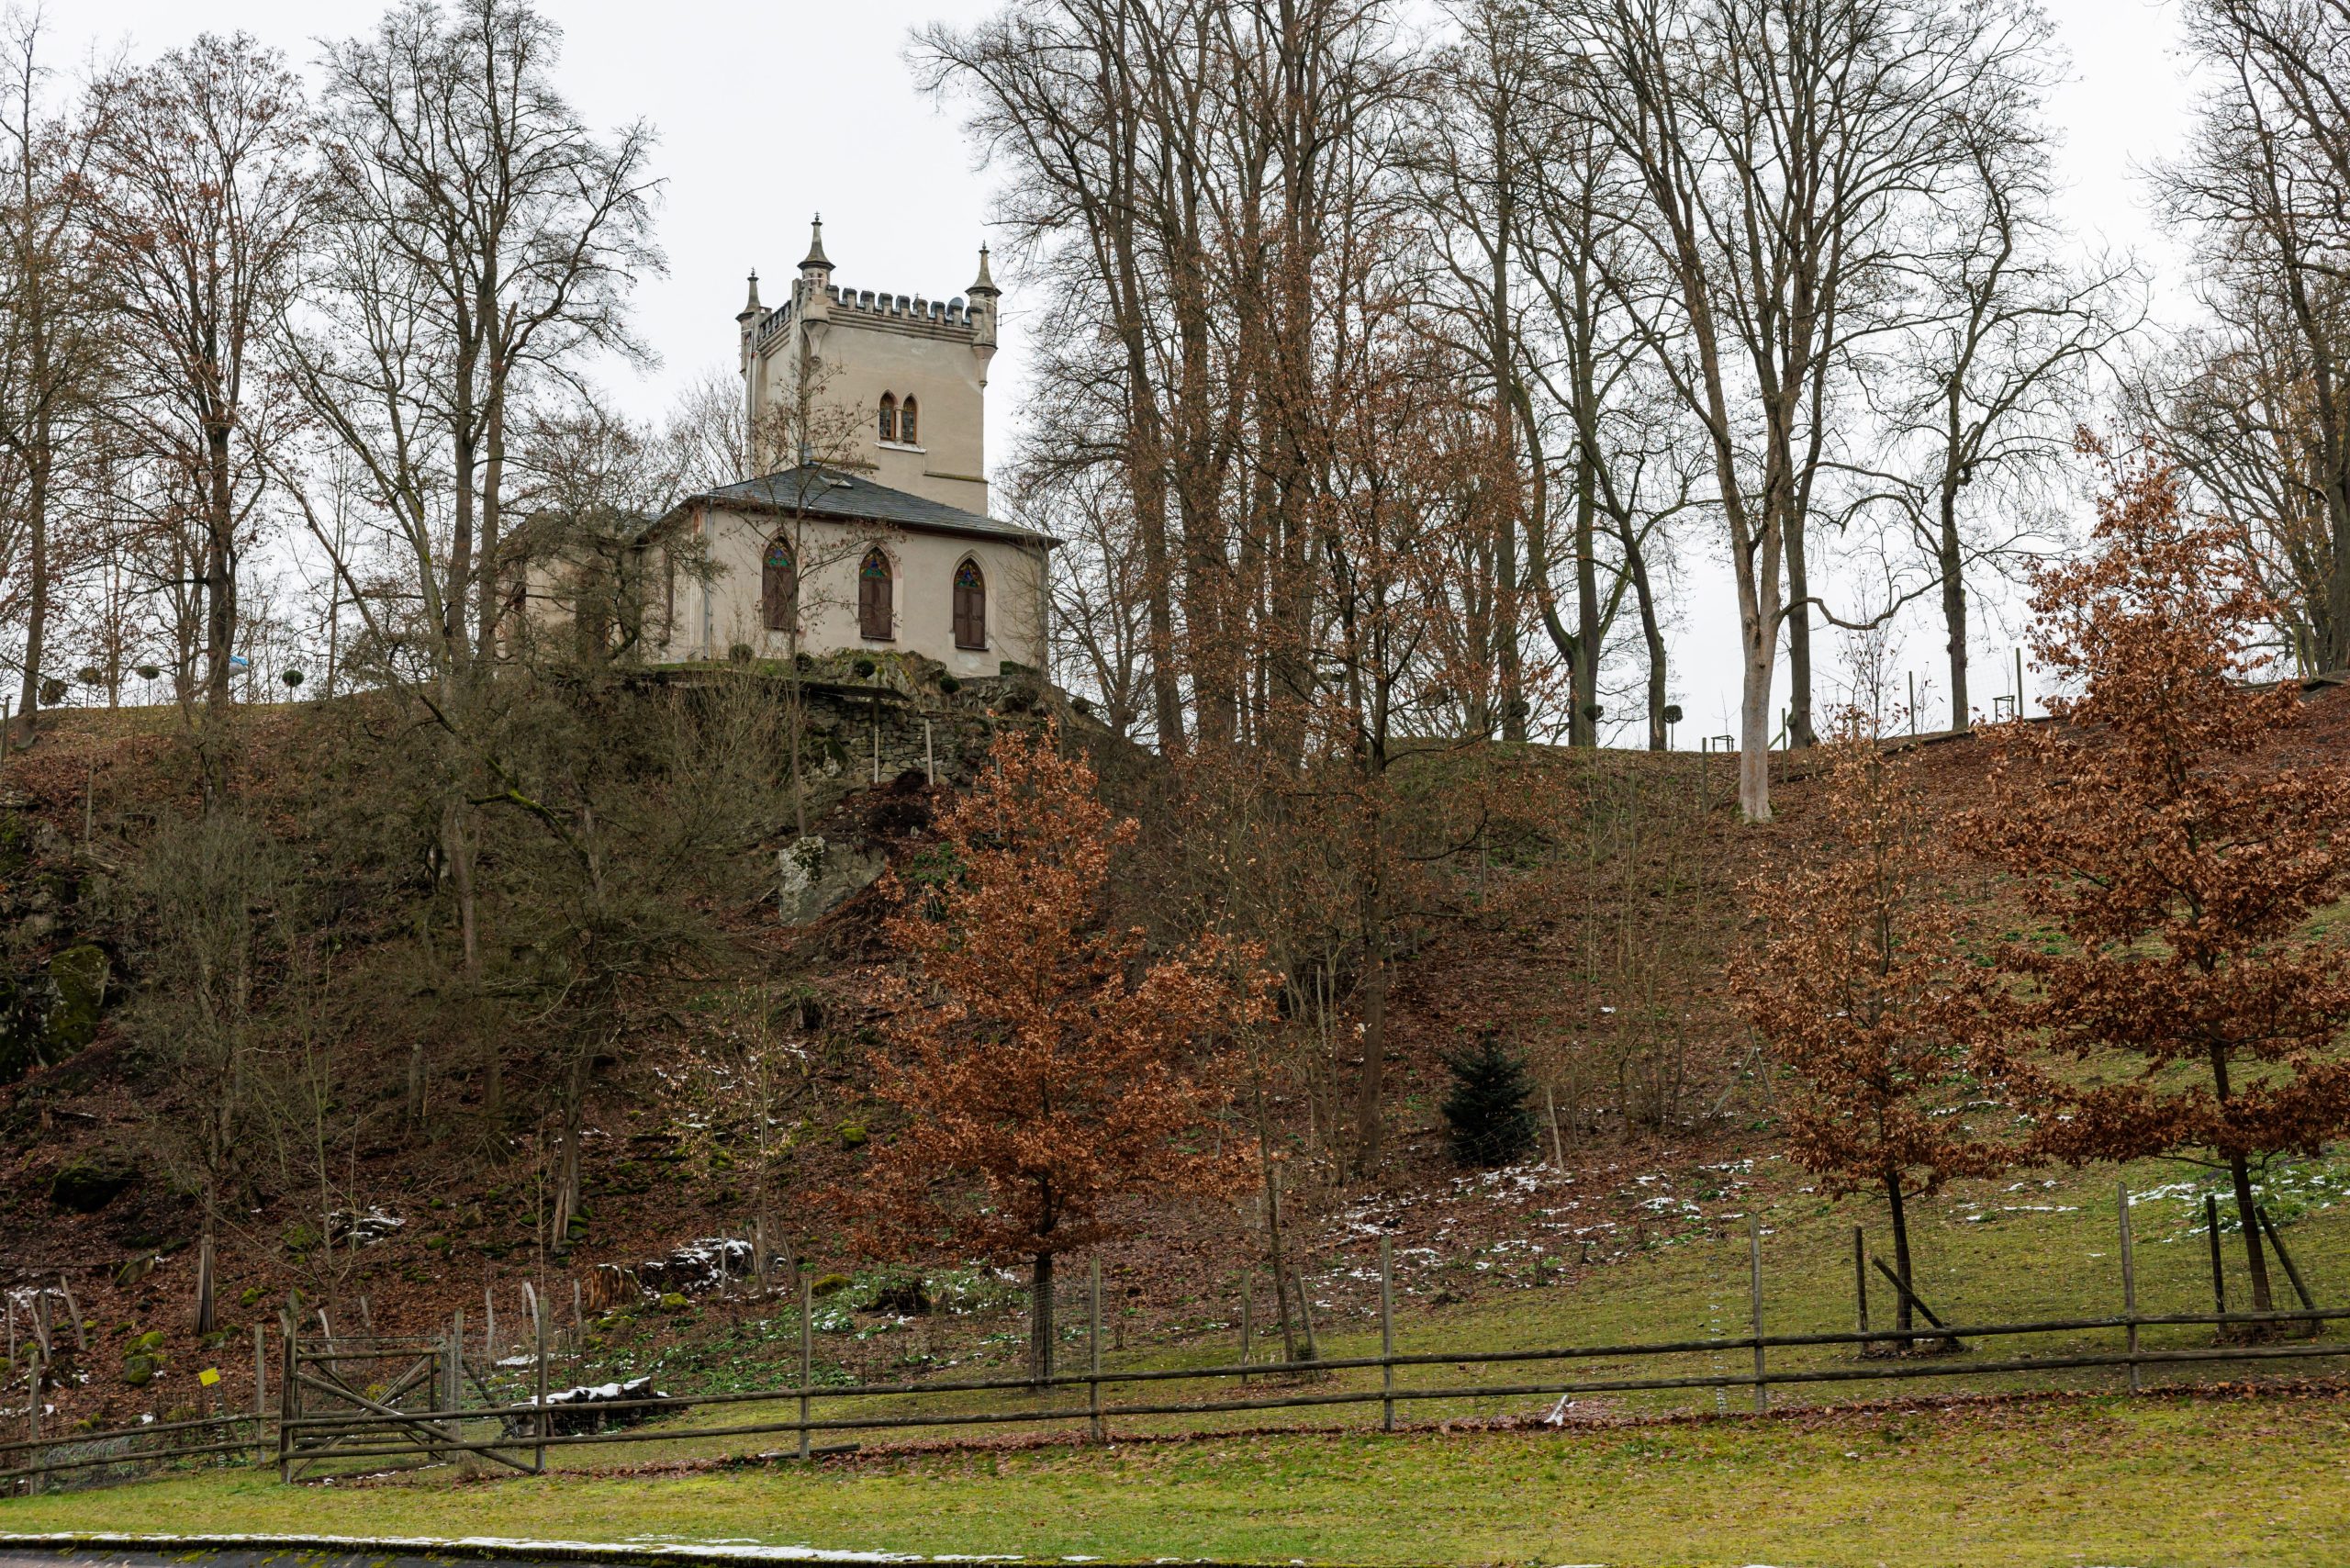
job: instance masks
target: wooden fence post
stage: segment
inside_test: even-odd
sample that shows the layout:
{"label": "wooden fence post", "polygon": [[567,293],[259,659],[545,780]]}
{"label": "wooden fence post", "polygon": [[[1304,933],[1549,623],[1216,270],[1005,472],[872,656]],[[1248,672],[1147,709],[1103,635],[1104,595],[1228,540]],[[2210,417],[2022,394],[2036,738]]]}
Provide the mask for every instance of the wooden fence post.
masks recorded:
{"label": "wooden fence post", "polygon": [[462,1412],[464,1398],[464,1327],[462,1308],[453,1312],[443,1352],[443,1373],[442,1409],[450,1413],[444,1426],[451,1442],[463,1441]]}
{"label": "wooden fence post", "polygon": [[[2316,1311],[2314,1299],[2295,1262],[2286,1249],[2273,1218],[2263,1204],[2255,1210],[2260,1224],[2272,1249],[2279,1260],[2304,1310]],[[2311,1332],[2317,1331],[2317,1324],[2313,1319],[2310,1326]]]}
{"label": "wooden fence post", "polygon": [[1292,1270],[1292,1279],[1295,1290],[1300,1317],[1300,1323],[1304,1341],[1304,1359],[1308,1362],[1319,1361],[1318,1349],[1301,1265]]}
{"label": "wooden fence post", "polygon": [[[1240,1364],[1245,1368],[1251,1363],[1253,1338],[1253,1293],[1254,1274],[1253,1266],[1244,1268],[1241,1278],[1241,1308]],[[1244,1386],[1249,1381],[1244,1372],[1239,1380]]]}
{"label": "wooden fence post", "polygon": [[[1856,1294],[1857,1331],[1865,1337],[1870,1328],[1867,1295],[1867,1275],[1863,1228],[1856,1224],[1853,1228],[1853,1265]],[[1859,1348],[1864,1357],[1873,1347],[1872,1342],[1864,1338]]]}
{"label": "wooden fence post", "polygon": [[291,1305],[281,1322],[282,1347],[277,1445],[281,1484],[290,1484],[292,1478],[295,1429],[292,1424],[299,1410],[297,1381],[299,1365],[297,1340],[298,1325]]}
{"label": "wooden fence post", "polygon": [[811,1458],[811,1445],[809,1423],[811,1416],[811,1397],[808,1391],[812,1380],[812,1281],[803,1269],[800,1282],[800,1387],[799,1408],[800,1427],[799,1457],[803,1460]]}
{"label": "wooden fence post", "polygon": [[266,1417],[266,1381],[265,1328],[257,1321],[253,1327],[253,1361],[255,1383],[253,1412],[257,1419]]}
{"label": "wooden fence post", "polygon": [[2129,1387],[2132,1395],[2141,1393],[2140,1347],[2134,1278],[2134,1260],[2130,1193],[2125,1181],[2118,1185],[2119,1232],[2126,1325]]}
{"label": "wooden fence post", "polygon": [[214,1240],[208,1232],[200,1238],[197,1260],[196,1287],[196,1296],[194,1319],[194,1331],[200,1336],[211,1334],[215,1329],[214,1282],[215,1265]]}
{"label": "wooden fence post", "polygon": [[1765,1378],[1765,1351],[1762,1341],[1764,1329],[1762,1298],[1759,1215],[1749,1212],[1750,1271],[1754,1374],[1753,1410],[1759,1414],[1767,1410],[1768,1392]]}
{"label": "wooden fence post", "polygon": [[43,1389],[47,1366],[41,1351],[37,1349],[32,1359],[28,1376],[29,1387],[27,1436],[28,1444],[27,1460],[36,1472],[28,1480],[27,1491],[37,1496],[46,1490],[48,1477],[43,1467],[47,1450],[40,1445]]}
{"label": "wooden fence post", "polygon": [[[2225,1318],[2228,1311],[2216,1197],[2207,1193],[2205,1199],[2205,1211],[2213,1295],[2217,1316]],[[2219,1326],[2221,1332],[2224,1333],[2225,1324]]]}
{"label": "wooden fence post", "polygon": [[547,1360],[547,1315],[543,1303],[537,1299],[533,1292],[536,1375],[534,1429],[539,1440],[535,1450],[534,1469],[543,1475],[546,1466],[545,1439],[551,1435]]}
{"label": "wooden fence post", "polygon": [[1097,1255],[1090,1259],[1089,1296],[1090,1404],[1091,1440],[1098,1444],[1105,1440],[1101,1383],[1102,1366],[1101,1268]]}
{"label": "wooden fence post", "polygon": [[76,1299],[65,1276],[62,1272],[59,1277],[59,1288],[72,1319],[77,1350],[85,1352],[89,1350],[88,1337]]}
{"label": "wooden fence post", "polygon": [[1382,1235],[1380,1254],[1381,1287],[1380,1300],[1382,1389],[1382,1430],[1391,1433],[1394,1430],[1394,1350],[1393,1315],[1393,1236]]}

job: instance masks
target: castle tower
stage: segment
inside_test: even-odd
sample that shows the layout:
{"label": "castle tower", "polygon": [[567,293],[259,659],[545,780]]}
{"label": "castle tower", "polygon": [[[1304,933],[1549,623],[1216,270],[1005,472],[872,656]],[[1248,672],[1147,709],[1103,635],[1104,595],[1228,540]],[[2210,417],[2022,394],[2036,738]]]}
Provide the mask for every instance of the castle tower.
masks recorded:
{"label": "castle tower", "polygon": [[737,319],[755,469],[766,474],[811,461],[860,475],[882,486],[984,516],[988,503],[984,462],[984,394],[987,368],[997,346],[997,300],[984,246],[969,296],[944,301],[835,286],[818,217],[788,302],[771,310],[760,306],[754,273],[748,302]]}

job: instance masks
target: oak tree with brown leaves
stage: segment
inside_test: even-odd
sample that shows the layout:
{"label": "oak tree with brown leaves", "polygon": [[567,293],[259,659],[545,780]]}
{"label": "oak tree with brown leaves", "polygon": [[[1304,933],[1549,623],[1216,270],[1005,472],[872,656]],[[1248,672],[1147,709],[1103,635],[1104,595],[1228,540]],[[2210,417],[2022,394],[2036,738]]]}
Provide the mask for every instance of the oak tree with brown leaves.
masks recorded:
{"label": "oak tree with brown leaves", "polygon": [[1054,1260],[1122,1234],[1121,1200],[1226,1190],[1247,1180],[1252,1151],[1237,1139],[1205,1140],[1231,1096],[1214,1070],[1218,1053],[1240,1032],[1270,1017],[1270,985],[1249,949],[1206,937],[1165,957],[1147,953],[1142,931],[1107,927],[1101,916],[1113,855],[1136,832],[1100,802],[1092,771],[1049,731],[1000,737],[980,785],[945,812],[936,854],[890,881],[901,906],[884,929],[906,963],[883,980],[885,1047],[874,1055],[878,1096],[907,1113],[906,1127],[875,1155],[863,1187],[847,1200],[865,1246],[890,1253],[940,1240],[1030,1268],[1034,1295],[1030,1371],[1039,1382],[1052,1374]]}
{"label": "oak tree with brown leaves", "polygon": [[2054,723],[1995,730],[1989,805],[1966,818],[1961,834],[2017,881],[2033,921],[2059,941],[2002,944],[1975,990],[1979,1058],[2042,1105],[2034,1146],[2069,1162],[2173,1155],[2204,1159],[2229,1171],[2257,1312],[2273,1307],[2251,1178],[2254,1161],[2276,1152],[2311,1151],[2350,1127],[2350,962],[2305,929],[2311,913],[2350,894],[2350,772],[2340,766],[2276,767],[2276,750],[2304,720],[2295,685],[2255,685],[2271,667],[2259,642],[2277,608],[2243,570],[2244,543],[2233,522],[2188,516],[2168,467],[2143,458],[2109,460],[2089,556],[2046,568],[2035,579],[2033,654],[2065,692],[2047,703]]}
{"label": "oak tree with brown leaves", "polygon": [[1908,1203],[1938,1193],[1952,1177],[1991,1175],[2007,1167],[2014,1151],[1974,1131],[1965,1113],[1981,1100],[1950,1014],[1960,956],[1954,919],[1942,888],[1952,863],[1941,828],[1925,811],[1905,757],[1886,753],[1863,725],[1848,721],[1824,763],[1827,842],[1815,860],[1785,876],[1758,879],[1748,886],[1749,913],[1772,937],[1733,965],[1730,979],[1738,1010],[1795,1078],[1785,1117],[1790,1156],[1817,1175],[1827,1197],[1876,1189],[1887,1201],[1901,1294],[1897,1327],[1912,1327]]}

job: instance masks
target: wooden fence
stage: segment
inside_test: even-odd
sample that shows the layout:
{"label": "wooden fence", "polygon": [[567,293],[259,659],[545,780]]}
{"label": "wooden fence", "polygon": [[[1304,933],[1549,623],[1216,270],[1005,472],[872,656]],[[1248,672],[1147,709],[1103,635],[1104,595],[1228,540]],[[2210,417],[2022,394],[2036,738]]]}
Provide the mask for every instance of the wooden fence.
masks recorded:
{"label": "wooden fence", "polygon": [[[2350,1309],[2141,1314],[2124,1205],[2121,1313],[2027,1321],[1774,1334],[1764,1325],[1760,1229],[1749,1225],[1750,1331],[1740,1336],[1573,1347],[1397,1351],[1392,1244],[1382,1239],[1378,1355],[1233,1363],[1185,1368],[1105,1369],[1099,1264],[1089,1279],[1083,1369],[1038,1381],[1023,1375],[841,1385],[815,1378],[810,1284],[800,1282],[797,1381],[769,1389],[608,1399],[588,1406],[549,1403],[545,1315],[538,1314],[530,1397],[500,1399],[465,1363],[462,1317],[445,1338],[393,1341],[293,1336],[285,1344],[276,1411],[0,1443],[0,1483],[39,1484],[76,1469],[147,1467],[193,1458],[270,1454],[288,1482],[323,1462],[442,1461],[467,1453],[516,1471],[543,1473],[549,1450],[767,1437],[792,1439],[801,1459],[820,1452],[818,1435],[1080,1424],[1094,1441],[1107,1440],[1116,1422],[1376,1406],[1383,1431],[1416,1404],[1683,1390],[1746,1391],[1754,1412],[1767,1411],[1773,1388],[2117,1368],[2138,1393],[2145,1370],[2350,1357],[2350,1341],[2317,1338],[2150,1349],[2141,1331],[2156,1327],[2321,1331]],[[2032,1334],[2118,1334],[2117,1347],[2037,1354],[1865,1360],[1872,1353],[1931,1342],[1998,1341]],[[643,1425],[619,1430],[565,1430],[588,1417],[655,1422],[664,1416],[757,1405],[784,1406],[797,1414],[700,1426]],[[1574,1364],[1695,1357],[1712,1359],[1705,1369],[1641,1375],[1572,1376]],[[1515,1382],[1400,1383],[1413,1369],[1539,1368]],[[1002,1407],[894,1412],[891,1402],[993,1394]],[[1860,1364],[1772,1364],[1774,1351],[1850,1348]],[[355,1383],[341,1368],[364,1360],[401,1368],[388,1378]],[[1343,1373],[1371,1373],[1345,1387],[1315,1386]],[[1206,1397],[1173,1397],[1181,1384],[1207,1384]],[[183,1439],[178,1446],[136,1447],[158,1437]]]}

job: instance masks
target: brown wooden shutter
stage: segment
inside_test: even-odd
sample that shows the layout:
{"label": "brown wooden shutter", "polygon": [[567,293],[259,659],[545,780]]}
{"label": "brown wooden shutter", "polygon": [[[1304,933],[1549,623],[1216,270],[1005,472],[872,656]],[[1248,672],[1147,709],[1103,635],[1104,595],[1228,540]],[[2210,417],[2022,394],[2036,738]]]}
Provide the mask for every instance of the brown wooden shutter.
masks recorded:
{"label": "brown wooden shutter", "polygon": [[982,649],[986,646],[984,579],[976,564],[966,560],[957,570],[953,586],[953,628],[957,646],[968,649]]}
{"label": "brown wooden shutter", "polygon": [[859,588],[859,615],[861,635],[869,640],[890,640],[892,635],[892,586],[887,557],[877,550],[869,553],[860,571]]}
{"label": "brown wooden shutter", "polygon": [[764,625],[772,631],[789,631],[792,623],[796,586],[794,567],[788,544],[780,539],[770,543],[763,566],[762,613]]}

